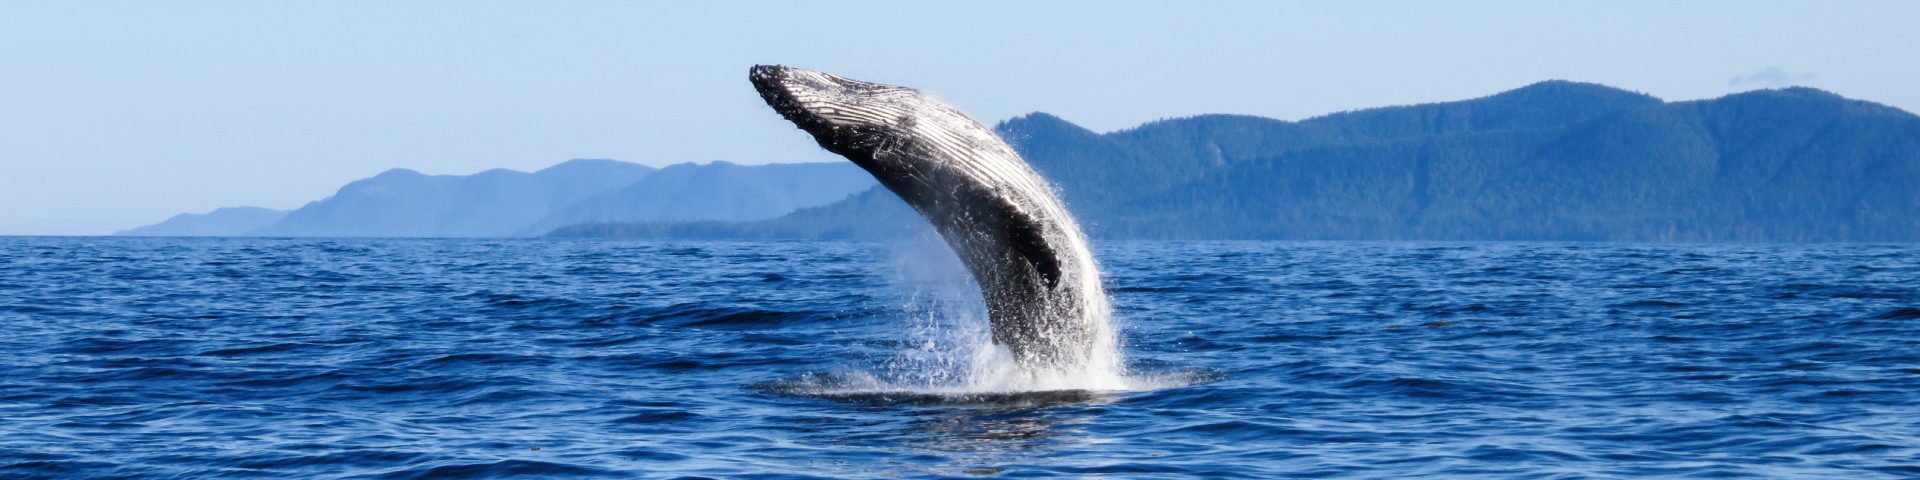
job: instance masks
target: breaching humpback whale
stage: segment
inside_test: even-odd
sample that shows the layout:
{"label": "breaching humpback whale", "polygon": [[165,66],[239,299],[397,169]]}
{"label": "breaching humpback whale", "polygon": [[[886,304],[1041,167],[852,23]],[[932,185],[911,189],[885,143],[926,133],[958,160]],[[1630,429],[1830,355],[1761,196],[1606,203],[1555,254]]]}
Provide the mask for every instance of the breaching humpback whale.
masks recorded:
{"label": "breaching humpback whale", "polygon": [[754,66],[749,78],[768,105],[810,135],[825,149],[845,157],[866,170],[928,220],[967,267],[984,296],[994,342],[1007,347],[1022,367],[1077,371],[1092,365],[1098,343],[1113,341],[1106,320],[1109,310],[1097,268],[1081,231],[1048,184],[1010,146],[984,126],[959,111],[915,89],[853,80],[815,71],[779,66]]}

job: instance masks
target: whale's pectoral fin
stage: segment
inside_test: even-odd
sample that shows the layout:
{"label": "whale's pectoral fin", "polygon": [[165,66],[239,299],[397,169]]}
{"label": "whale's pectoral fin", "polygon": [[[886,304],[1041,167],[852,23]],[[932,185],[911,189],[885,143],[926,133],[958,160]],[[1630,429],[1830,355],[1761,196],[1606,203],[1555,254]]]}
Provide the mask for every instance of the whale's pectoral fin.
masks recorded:
{"label": "whale's pectoral fin", "polygon": [[1057,287],[1061,271],[1060,261],[1055,250],[1045,237],[1041,223],[1026,213],[1010,205],[1002,205],[1006,211],[1003,217],[1008,237],[1008,245],[1029,263],[1045,282],[1049,289]]}

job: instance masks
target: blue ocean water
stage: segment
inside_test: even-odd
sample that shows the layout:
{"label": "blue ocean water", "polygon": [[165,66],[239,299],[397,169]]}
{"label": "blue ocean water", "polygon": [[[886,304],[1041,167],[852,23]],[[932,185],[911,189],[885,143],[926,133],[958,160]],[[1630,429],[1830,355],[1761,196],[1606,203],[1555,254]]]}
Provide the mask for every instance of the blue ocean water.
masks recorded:
{"label": "blue ocean water", "polygon": [[0,478],[253,477],[329,478],[630,477],[798,478],[1103,476],[1108,477],[1705,477],[1908,478],[1920,476],[1920,245],[1675,245],[1550,243],[1419,243],[1117,242],[1098,245],[1130,368],[1144,386],[1128,391],[972,392],[917,390],[965,374],[964,346],[981,327],[956,263],[926,244],[573,241],[0,238]]}

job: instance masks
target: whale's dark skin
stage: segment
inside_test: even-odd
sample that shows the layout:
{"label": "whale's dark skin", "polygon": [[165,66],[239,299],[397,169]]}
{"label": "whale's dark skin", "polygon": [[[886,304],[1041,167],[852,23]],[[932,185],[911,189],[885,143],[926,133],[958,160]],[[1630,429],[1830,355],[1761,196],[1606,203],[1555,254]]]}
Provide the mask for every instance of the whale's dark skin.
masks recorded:
{"label": "whale's dark skin", "polygon": [[1083,235],[1049,185],[1012,148],[977,121],[915,89],[852,80],[814,71],[778,66],[754,66],[748,76],[765,101],[785,118],[813,136],[822,148],[844,157],[866,170],[930,222],[967,267],[984,295],[995,342],[1005,346],[1024,367],[1059,367],[1086,364],[1098,332],[1095,318],[1105,319],[1108,308],[1097,270]]}

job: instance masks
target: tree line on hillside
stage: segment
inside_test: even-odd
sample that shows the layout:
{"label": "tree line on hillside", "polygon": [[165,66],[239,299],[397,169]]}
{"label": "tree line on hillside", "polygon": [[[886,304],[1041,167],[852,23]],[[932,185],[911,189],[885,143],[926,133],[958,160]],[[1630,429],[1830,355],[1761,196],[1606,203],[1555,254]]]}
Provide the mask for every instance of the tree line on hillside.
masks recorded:
{"label": "tree line on hillside", "polygon": [[[1920,241],[1920,122],[1912,113],[1808,88],[1753,91],[1710,100],[1674,102],[1594,84],[1550,81],[1474,100],[1346,112],[1293,122],[1245,116],[1211,115],[1160,121],[1117,132],[1098,134],[1041,112],[1002,122],[995,129],[1053,183],[1095,238],[1209,239],[1747,241]],[[553,235],[670,238],[877,238],[921,233],[910,209],[878,188],[837,203],[762,221],[599,223],[560,228]]]}

